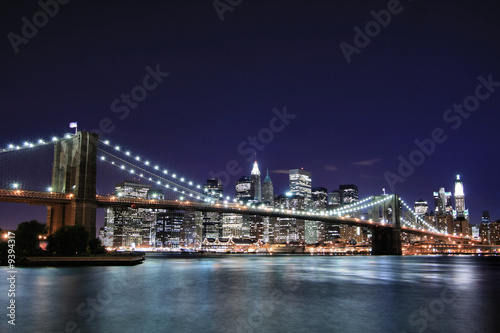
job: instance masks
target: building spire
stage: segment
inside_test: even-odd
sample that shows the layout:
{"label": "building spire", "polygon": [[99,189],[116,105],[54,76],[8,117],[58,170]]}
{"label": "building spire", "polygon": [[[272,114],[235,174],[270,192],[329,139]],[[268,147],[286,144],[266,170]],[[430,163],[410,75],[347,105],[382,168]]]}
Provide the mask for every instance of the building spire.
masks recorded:
{"label": "building spire", "polygon": [[251,175],[259,175],[260,177],[260,170],[259,170],[257,161],[255,161],[253,167],[252,172],[251,170]]}
{"label": "building spire", "polygon": [[272,185],[272,181],[269,174],[269,170],[267,169],[266,177],[265,178],[263,182],[266,183],[271,183]]}

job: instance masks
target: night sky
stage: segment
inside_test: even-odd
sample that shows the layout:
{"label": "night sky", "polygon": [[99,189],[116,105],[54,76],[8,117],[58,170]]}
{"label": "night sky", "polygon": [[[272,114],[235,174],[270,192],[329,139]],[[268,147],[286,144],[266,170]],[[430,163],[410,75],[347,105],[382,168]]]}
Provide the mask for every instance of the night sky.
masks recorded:
{"label": "night sky", "polygon": [[[498,113],[500,109],[500,6],[497,1],[394,1],[230,1],[226,11],[218,14],[211,1],[73,1],[48,8],[53,17],[36,14],[42,10],[37,1],[2,1],[0,5],[0,36],[1,99],[0,146],[70,133],[69,122],[77,121],[80,130],[101,129],[103,137],[179,173],[202,183],[213,174],[226,171],[229,161],[239,170],[225,182],[225,193],[234,196],[234,184],[241,176],[250,174],[254,145],[262,176],[269,169],[277,195],[288,191],[288,170],[301,167],[312,173],[313,186],[324,186],[330,191],[342,184],[358,184],[361,198],[386,191],[400,194],[408,203],[423,198],[434,211],[432,192],[442,187],[453,192],[455,174],[461,174],[465,190],[465,203],[471,214],[471,223],[479,223],[482,211],[489,210],[493,220],[500,219]],[[46,208],[0,203],[0,228],[14,228],[19,222],[34,219],[46,222]],[[412,172],[398,172],[400,157],[418,164]],[[17,176],[4,168],[0,175],[4,184]],[[22,25],[33,23],[34,14],[40,26],[36,33]],[[113,184],[128,179],[127,175],[115,173]],[[464,104],[471,110],[453,111],[454,104]],[[426,143],[427,154],[422,153],[415,140]],[[29,162],[33,171],[40,168],[38,158]],[[385,27],[373,22],[376,15]],[[125,100],[132,93],[138,100]],[[101,211],[97,225],[103,224]]]}

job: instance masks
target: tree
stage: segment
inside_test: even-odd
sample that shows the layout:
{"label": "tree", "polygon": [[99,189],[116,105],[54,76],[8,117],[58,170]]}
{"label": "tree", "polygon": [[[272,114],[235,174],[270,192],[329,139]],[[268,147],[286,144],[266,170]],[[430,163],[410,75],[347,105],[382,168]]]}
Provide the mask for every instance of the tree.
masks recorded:
{"label": "tree", "polygon": [[89,234],[83,226],[66,226],[59,229],[53,234],[46,238],[48,243],[47,250],[50,252],[61,255],[73,255],[86,253],[89,236]]}
{"label": "tree", "polygon": [[42,251],[39,247],[39,236],[46,233],[46,225],[39,222],[33,219],[32,221],[20,223],[17,228],[15,233],[16,249],[16,255],[28,255],[40,252]]}
{"label": "tree", "polygon": [[105,248],[101,243],[100,239],[96,238],[94,238],[89,241],[89,253],[92,254],[102,254],[106,253],[106,249]]}

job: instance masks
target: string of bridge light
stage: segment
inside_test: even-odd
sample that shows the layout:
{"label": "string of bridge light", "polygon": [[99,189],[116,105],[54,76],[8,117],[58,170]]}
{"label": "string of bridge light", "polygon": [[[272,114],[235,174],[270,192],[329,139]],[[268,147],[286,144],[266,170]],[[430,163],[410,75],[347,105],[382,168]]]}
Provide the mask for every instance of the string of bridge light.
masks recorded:
{"label": "string of bridge light", "polygon": [[411,209],[409,205],[407,205],[405,201],[401,198],[399,198],[399,199],[401,203],[413,216],[414,217],[424,225],[428,227],[431,231],[438,233],[439,233],[439,231],[431,225],[425,221],[422,217],[418,215]]}
{"label": "string of bridge light", "polygon": [[44,146],[49,144],[53,144],[62,139],[68,139],[72,137],[73,135],[68,133],[61,137],[53,136],[52,138],[47,140],[39,139],[35,141],[31,142],[32,141],[25,141],[24,140],[22,144],[15,144],[11,143],[6,146],[6,148],[0,149],[0,153],[4,153],[26,149],[35,148],[35,147]]}
{"label": "string of bridge light", "polygon": [[[339,209],[332,211],[332,215],[336,213],[339,217],[340,216],[344,213],[348,213],[356,211],[363,209],[369,208],[387,201],[391,199],[393,195],[388,195],[384,198],[376,201],[372,201],[371,203],[363,205],[362,204],[370,200],[373,200],[374,197],[370,197],[366,198],[363,200],[349,206],[343,207]],[[355,206],[358,209],[354,209]]]}
{"label": "string of bridge light", "polygon": [[343,210],[347,210],[357,206],[361,205],[366,202],[373,199],[373,197],[371,196],[364,199],[348,205],[340,208],[335,209],[330,212],[333,214],[337,214],[337,213],[342,211]]}
{"label": "string of bridge light", "polygon": [[[184,183],[184,181],[187,185],[192,186],[198,189],[202,189],[200,184],[194,184],[193,181],[187,180],[183,177],[179,176],[175,173],[171,173],[166,169],[161,167],[157,164],[152,163],[148,160],[144,160],[138,155],[132,154],[132,152],[128,150],[124,150],[118,145],[112,146],[109,140],[103,140],[105,141],[99,140],[104,144],[110,147],[114,148],[114,150],[123,154],[128,157],[132,158],[148,167],[153,168],[154,170],[162,172],[165,175],[167,175]],[[135,157],[132,156],[135,155]]]}
{"label": "string of bridge light", "polygon": [[[157,185],[162,186],[176,192],[198,199],[205,199],[206,195],[178,184],[163,177],[157,175],[143,168],[137,166],[128,161],[122,159],[104,150],[97,148],[97,150],[114,158],[122,162],[117,164],[114,160],[109,160],[103,155],[99,156],[99,160],[105,162],[131,174],[135,174]],[[146,174],[151,177],[145,177],[144,174]],[[126,163],[129,167],[125,166]],[[152,177],[157,178],[154,180]]]}
{"label": "string of bridge light", "polygon": [[[134,160],[143,164],[146,166],[151,168],[158,172],[162,172],[163,174],[171,177],[197,189],[201,189],[203,187],[199,184],[194,185],[193,181],[187,180],[183,177],[179,176],[175,173],[170,173],[167,169],[159,167],[160,165],[152,163],[148,160],[144,160],[138,155],[133,154],[131,151],[122,149],[119,145],[112,146],[109,140],[100,140],[103,144],[112,148],[116,151],[121,153],[128,157],[133,158]],[[179,186],[184,188],[188,191],[191,191],[201,195],[206,202],[215,202],[217,199],[214,198],[215,193],[202,194],[194,190],[189,189],[170,180],[171,183]],[[104,152],[133,166],[140,169],[137,165],[122,159],[110,153],[103,150]],[[156,177],[168,182],[169,180],[152,172],[151,171],[151,175]],[[231,201],[236,202],[238,199],[227,196],[224,201]],[[221,198],[224,199],[223,195]]]}

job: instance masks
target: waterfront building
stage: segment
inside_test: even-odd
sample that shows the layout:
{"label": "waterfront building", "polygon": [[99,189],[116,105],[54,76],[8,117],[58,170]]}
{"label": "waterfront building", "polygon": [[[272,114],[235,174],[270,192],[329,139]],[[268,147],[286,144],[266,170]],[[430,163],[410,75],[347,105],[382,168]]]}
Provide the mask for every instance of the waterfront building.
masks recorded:
{"label": "waterfront building", "polygon": [[[154,209],[127,207],[107,207],[105,213],[104,236],[104,245],[112,247],[150,247],[155,246],[156,231],[155,233],[157,214],[166,211],[162,209]],[[160,190],[153,190],[150,185],[144,185],[134,181],[126,181],[115,185],[115,193],[116,197],[150,199],[163,199],[163,192]]]}
{"label": "waterfront building", "polygon": [[215,212],[202,212],[202,239],[209,238],[219,238],[223,236],[222,217],[223,213]]}
{"label": "waterfront building", "polygon": [[498,220],[494,222],[485,223],[481,223],[480,232],[480,236],[482,240],[482,244],[489,245],[500,245],[500,220]]}
{"label": "waterfront building", "polygon": [[194,248],[199,248],[201,247],[203,228],[203,216],[202,212],[198,211],[186,211],[184,214],[184,220],[181,228],[180,235],[180,245],[185,247]]}
{"label": "waterfront building", "polygon": [[183,211],[168,210],[168,211],[157,214],[156,219],[156,247],[163,248],[178,248],[181,243],[181,231],[185,217],[185,212]]}
{"label": "waterfront building", "polygon": [[[288,217],[284,218],[278,217],[275,222],[273,230],[274,242],[275,244],[296,243],[305,243],[305,221],[301,219],[289,218]],[[281,195],[276,198],[275,203],[275,207],[280,209],[296,211],[305,209],[305,197],[298,195],[288,194],[290,195]]]}
{"label": "waterfront building", "polygon": [[[359,198],[359,190],[357,185],[351,184],[347,184],[345,185],[340,185],[339,189],[341,196],[341,205],[343,206],[356,203]],[[357,239],[362,238],[357,236],[362,235],[361,228],[353,226],[345,225],[341,224],[339,227],[339,235],[346,243],[350,243]],[[353,213],[353,217],[357,217],[357,213]]]}
{"label": "waterfront building", "polygon": [[222,237],[227,238],[243,238],[243,216],[238,214],[226,213],[222,215]]}
{"label": "waterfront building", "polygon": [[480,232],[480,238],[482,239],[482,243],[485,244],[491,244],[491,222],[490,218],[489,211],[483,211],[481,219]]}

